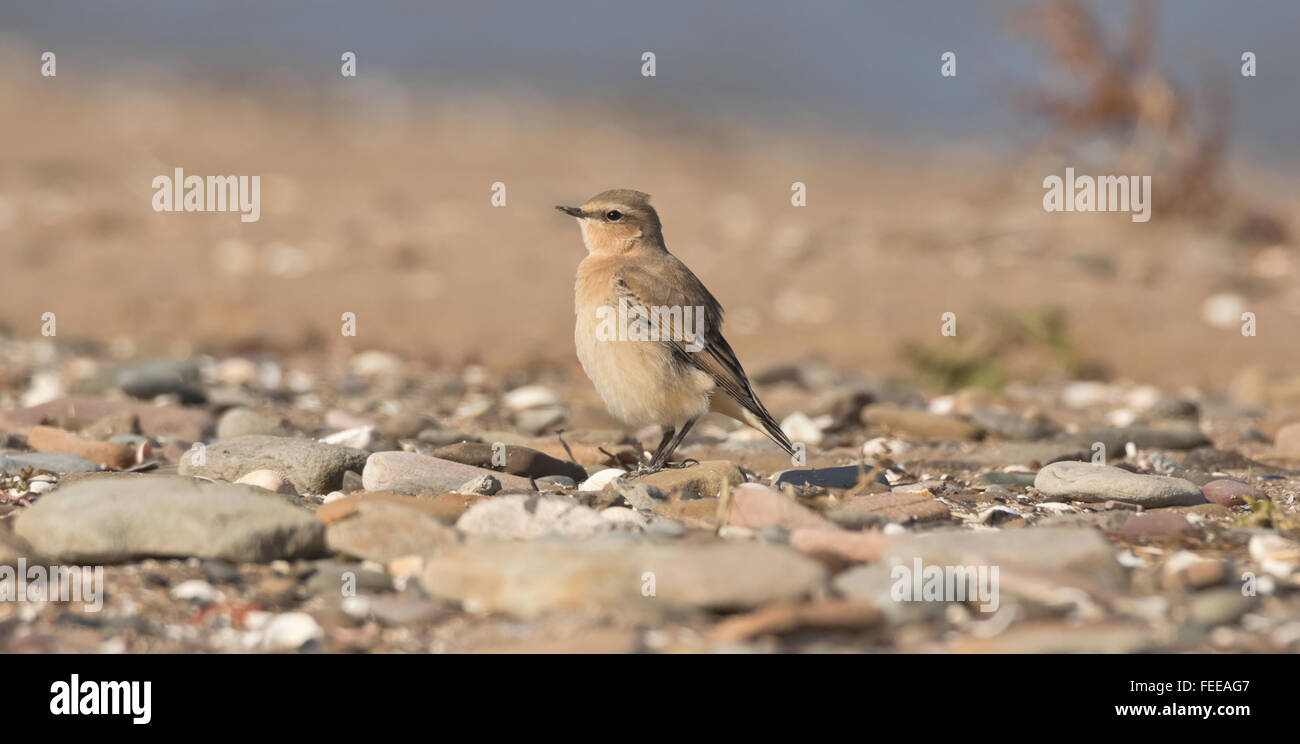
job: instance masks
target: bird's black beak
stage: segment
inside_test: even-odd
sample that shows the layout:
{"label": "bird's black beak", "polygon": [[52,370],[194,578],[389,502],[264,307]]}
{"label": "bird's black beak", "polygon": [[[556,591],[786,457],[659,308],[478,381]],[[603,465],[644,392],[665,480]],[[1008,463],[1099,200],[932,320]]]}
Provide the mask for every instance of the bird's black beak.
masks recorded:
{"label": "bird's black beak", "polygon": [[566,206],[555,206],[557,210],[574,217],[582,217],[583,213],[582,209],[578,207]]}

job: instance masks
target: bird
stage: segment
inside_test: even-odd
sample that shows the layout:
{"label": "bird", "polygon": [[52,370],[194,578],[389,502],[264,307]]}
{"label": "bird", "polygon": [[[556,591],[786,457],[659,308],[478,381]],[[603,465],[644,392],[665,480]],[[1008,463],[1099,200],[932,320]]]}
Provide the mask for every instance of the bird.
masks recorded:
{"label": "bird", "polygon": [[579,263],[575,284],[575,346],[580,364],[614,417],[633,427],[659,425],[662,438],[654,453],[636,470],[640,474],[691,464],[668,465],[674,452],[698,420],[708,412],[721,413],[759,430],[793,457],[795,447],[759,399],[738,358],[722,334],[723,308],[699,278],[666,248],[660,219],[646,192],[614,188],[597,194],[581,206],[556,206],[559,211],[577,219],[588,255]]}

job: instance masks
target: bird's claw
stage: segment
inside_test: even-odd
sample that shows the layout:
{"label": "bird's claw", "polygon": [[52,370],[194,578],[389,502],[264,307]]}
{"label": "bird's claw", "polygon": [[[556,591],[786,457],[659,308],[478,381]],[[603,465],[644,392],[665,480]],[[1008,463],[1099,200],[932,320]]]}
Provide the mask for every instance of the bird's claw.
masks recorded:
{"label": "bird's claw", "polygon": [[678,463],[646,464],[640,465],[636,470],[629,472],[627,477],[631,478],[635,478],[656,473],[666,469],[680,469],[699,464],[699,461],[692,458],[687,458]]}

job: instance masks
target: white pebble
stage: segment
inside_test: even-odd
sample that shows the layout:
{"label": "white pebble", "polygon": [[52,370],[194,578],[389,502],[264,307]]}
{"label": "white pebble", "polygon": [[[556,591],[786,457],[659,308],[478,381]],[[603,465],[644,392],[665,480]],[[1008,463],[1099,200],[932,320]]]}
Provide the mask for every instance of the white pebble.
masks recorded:
{"label": "white pebble", "polygon": [[821,430],[812,419],[802,412],[795,412],[786,417],[781,423],[780,428],[792,441],[812,445],[820,444],[824,436]]}
{"label": "white pebble", "polygon": [[615,468],[609,468],[598,472],[592,475],[586,480],[579,485],[579,491],[599,491],[617,479],[627,475],[626,471]]}
{"label": "white pebble", "polygon": [[265,649],[292,650],[301,648],[306,643],[323,637],[324,631],[311,615],[303,612],[289,612],[276,615],[268,621],[262,631],[259,645]]}
{"label": "white pebble", "polygon": [[559,396],[548,388],[538,385],[530,385],[511,390],[504,395],[502,401],[507,408],[518,411],[534,408],[558,406],[562,403]]}
{"label": "white pebble", "polygon": [[222,594],[206,581],[196,579],[183,582],[172,588],[170,595],[173,599],[208,603],[220,601]]}
{"label": "white pebble", "polygon": [[374,444],[376,427],[370,426],[361,426],[340,431],[322,438],[321,442],[360,449],[368,449]]}

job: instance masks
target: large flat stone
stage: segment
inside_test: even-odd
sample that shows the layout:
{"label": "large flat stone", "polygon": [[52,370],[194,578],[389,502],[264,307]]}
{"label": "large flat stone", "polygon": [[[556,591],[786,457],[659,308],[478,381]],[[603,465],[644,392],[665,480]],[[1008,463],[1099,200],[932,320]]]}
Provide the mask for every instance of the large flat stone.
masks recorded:
{"label": "large flat stone", "polygon": [[252,486],[211,483],[183,477],[158,475],[133,478],[90,478],[49,491],[16,518],[13,531],[42,553],[62,560],[83,563],[114,563],[145,557],[197,557],[243,562],[260,562],[320,555],[325,551],[325,526],[309,511],[291,504],[286,498]]}
{"label": "large flat stone", "polygon": [[259,435],[249,435],[209,445],[203,448],[202,463],[194,450],[188,451],[181,457],[178,470],[181,475],[194,475],[232,482],[255,470],[273,470],[290,479],[301,494],[324,494],[341,488],[344,474],[347,470],[361,471],[369,454],[363,450],[329,444],[307,439]]}
{"label": "large flat stone", "polygon": [[422,585],[435,597],[462,601],[472,609],[504,612],[529,618],[555,610],[590,610],[625,608],[661,612],[701,609],[749,609],[773,602],[800,599],[823,585],[826,570],[817,562],[783,546],[746,542],[721,541],[700,545],[658,545],[603,541],[575,543],[545,542],[478,543],[442,553],[426,562]]}
{"label": "large flat stone", "polygon": [[1057,462],[1042,468],[1035,478],[1035,488],[1049,498],[1094,502],[1113,500],[1149,507],[1184,506],[1206,503],[1206,498],[1199,487],[1187,480],[1163,476],[1136,474],[1119,468],[1078,462]]}

